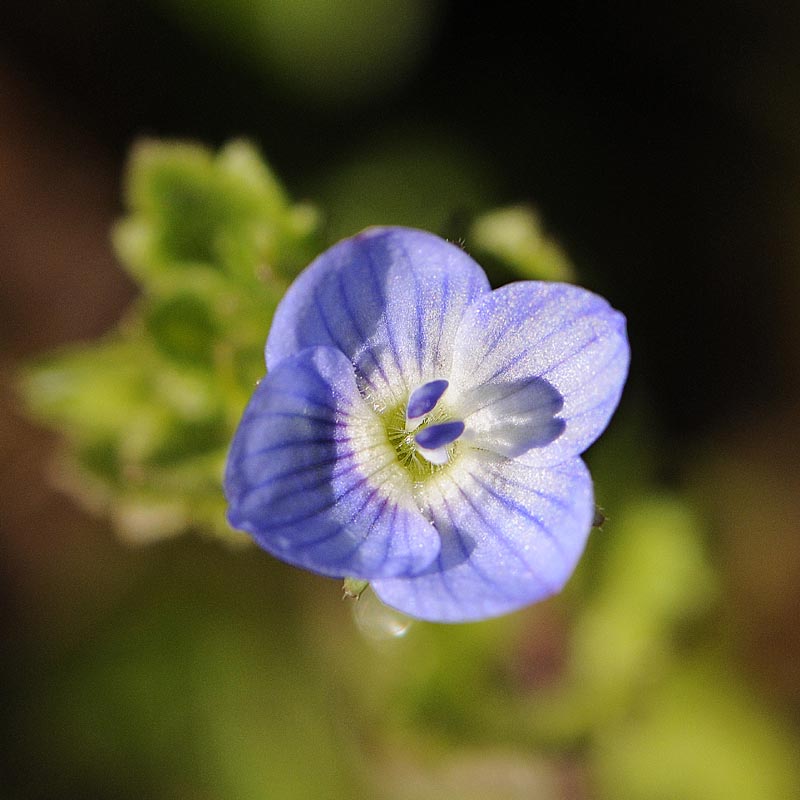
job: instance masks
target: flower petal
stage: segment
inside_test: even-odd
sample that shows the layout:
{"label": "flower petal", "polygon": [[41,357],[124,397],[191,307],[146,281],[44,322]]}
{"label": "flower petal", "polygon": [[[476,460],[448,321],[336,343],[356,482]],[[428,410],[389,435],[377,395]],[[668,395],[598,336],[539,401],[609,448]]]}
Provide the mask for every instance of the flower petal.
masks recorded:
{"label": "flower petal", "polygon": [[335,346],[350,359],[363,383],[362,387],[375,403],[389,405],[407,401],[409,390],[427,381],[444,378],[449,366],[455,334],[465,307],[490,288],[482,269],[462,250],[429,233],[403,228],[371,228],[330,248],[299,276],[278,306],[266,346],[267,368],[272,369],[284,359],[309,346]]}
{"label": "flower petal", "polygon": [[565,429],[564,420],[556,416],[563,406],[563,397],[546,381],[534,378],[508,382],[495,382],[473,387],[459,403],[468,413],[464,439],[480,447],[508,457],[516,457],[533,448],[544,447],[558,438]]}
{"label": "flower petal", "polygon": [[371,578],[412,574],[424,569],[435,559],[440,547],[438,535],[413,502],[409,478],[397,461],[378,415],[359,393],[351,363],[345,355],[332,347],[309,348],[281,361],[259,385],[242,418],[229,455],[225,479],[229,522],[236,528],[250,532],[263,548],[291,564],[327,575]]}
{"label": "flower petal", "polygon": [[559,591],[572,573],[583,550],[592,523],[594,506],[591,478],[583,462],[577,458],[551,468],[536,468],[486,454],[462,459],[454,469],[442,470],[441,477],[427,492],[428,512],[441,536],[442,549],[435,563],[420,575],[406,579],[380,579],[371,584],[383,602],[411,616],[439,622],[458,622],[483,619],[513,611]]}
{"label": "flower petal", "polygon": [[[624,317],[599,296],[573,285],[538,282],[522,282],[507,285],[477,299],[467,310],[458,329],[447,401],[459,418],[464,420],[475,442],[498,453],[523,457],[530,464],[555,464],[580,454],[597,438],[607,424],[619,400],[630,360]],[[518,416],[520,425],[510,418]]]}

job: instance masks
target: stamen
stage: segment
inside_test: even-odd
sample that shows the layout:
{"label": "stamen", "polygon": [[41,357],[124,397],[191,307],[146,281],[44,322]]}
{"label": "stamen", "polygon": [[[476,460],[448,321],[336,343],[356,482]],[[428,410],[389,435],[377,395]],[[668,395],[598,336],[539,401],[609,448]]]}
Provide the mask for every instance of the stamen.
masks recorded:
{"label": "stamen", "polygon": [[410,396],[407,406],[406,415],[406,428],[410,430],[417,426],[425,416],[433,410],[449,385],[448,380],[440,379],[427,382],[413,391]]}
{"label": "stamen", "polygon": [[460,437],[464,431],[465,425],[463,421],[457,420],[431,425],[418,432],[414,437],[416,443],[421,449],[430,450],[436,450],[444,447],[450,444]]}
{"label": "stamen", "polygon": [[437,466],[442,466],[448,463],[449,459],[448,451],[446,446],[444,446],[433,450],[420,448],[416,451],[427,461],[431,464]]}

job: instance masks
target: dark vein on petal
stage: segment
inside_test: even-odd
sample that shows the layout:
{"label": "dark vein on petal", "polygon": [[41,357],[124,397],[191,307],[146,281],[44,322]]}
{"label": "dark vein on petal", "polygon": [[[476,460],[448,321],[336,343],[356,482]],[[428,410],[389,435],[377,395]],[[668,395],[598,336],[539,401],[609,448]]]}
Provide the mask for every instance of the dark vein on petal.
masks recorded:
{"label": "dark vein on petal", "polygon": [[[560,542],[539,517],[535,516],[523,505],[500,494],[492,487],[484,483],[473,474],[469,472],[469,477],[483,490],[497,501],[500,505],[517,513],[532,522],[552,543],[563,559],[566,557]],[[459,486],[459,489],[475,512],[489,527],[497,533],[499,539],[505,542],[510,550],[524,563],[531,569],[510,543],[507,537],[501,534],[498,528],[488,522],[480,513],[468,495],[467,496]]]}
{"label": "dark vein on petal", "polygon": [[[594,368],[589,376],[588,374],[586,379],[579,384],[570,391],[570,396],[572,396],[589,384],[594,381],[599,374],[608,370],[619,357],[625,354],[627,347],[623,340],[614,351],[610,357],[598,365],[594,364]],[[606,401],[605,398],[597,403],[597,406],[601,405]],[[621,384],[614,388],[621,389]]]}
{"label": "dark vein on petal", "polygon": [[372,269],[368,270],[379,301],[379,305],[382,310],[382,318],[384,322],[387,340],[390,349],[399,374],[403,376],[403,369],[400,361],[399,352],[393,337],[389,316],[387,313],[387,302],[378,279],[377,269],[372,254],[368,252],[368,258]]}
{"label": "dark vein on petal", "polygon": [[[479,567],[466,549],[462,538],[457,536],[462,554],[464,558],[463,564],[467,565],[480,579],[483,583],[490,586],[501,596],[510,601],[516,600],[515,596],[510,594],[493,578],[486,574],[484,570]],[[473,510],[480,521],[485,522],[482,517],[478,514],[475,508],[467,496],[459,486],[453,482],[460,495],[466,500],[468,504]],[[446,499],[444,499],[444,504],[453,526],[453,530],[457,530],[451,509]],[[486,526],[493,530],[492,526]]]}
{"label": "dark vein on petal", "polygon": [[[360,346],[358,350],[359,357],[365,353],[369,356],[385,383],[389,382],[382,365],[374,352],[368,343],[369,339],[360,327],[356,316],[353,311],[350,303],[350,299],[345,288],[341,272],[337,272],[337,276],[338,286],[344,309],[358,338],[363,344],[363,350]],[[362,377],[374,388],[374,384],[365,377],[362,370]]]}
{"label": "dark vein on petal", "polygon": [[317,291],[314,291],[312,295],[315,308],[323,325],[324,329],[330,340],[341,352],[346,352],[342,346],[337,336],[334,335],[331,329],[326,313],[325,307]]}
{"label": "dark vein on petal", "polygon": [[601,338],[595,333],[593,336],[582,343],[575,349],[571,351],[565,356],[557,362],[548,366],[547,369],[540,373],[539,377],[543,378],[576,357],[582,353],[595,343],[601,341]]}
{"label": "dark vein on petal", "polygon": [[275,443],[261,449],[245,453],[242,457],[243,461],[269,453],[285,449],[302,445],[304,447],[318,445],[340,445],[345,443],[351,441],[351,436],[339,438],[328,436],[329,437],[310,439],[303,439],[295,438]]}
{"label": "dark vein on petal", "polygon": [[327,425],[335,427],[348,427],[348,423],[343,420],[319,416],[300,411],[270,411],[260,415],[260,419],[265,421],[269,418],[276,417],[294,419],[300,419],[322,425]]}
{"label": "dark vein on petal", "polygon": [[[486,380],[486,382],[493,381],[524,357],[528,355],[533,351],[543,346],[551,339],[575,324],[581,317],[571,317],[564,320],[554,328],[546,330],[540,338],[528,341],[523,349],[509,362],[504,362],[492,376]],[[516,323],[512,322],[503,330],[506,331]]]}
{"label": "dark vein on petal", "polygon": [[507,477],[493,470],[491,475],[500,480],[506,485],[525,490],[532,493],[541,498],[550,502],[557,507],[567,511],[571,510],[572,506],[563,498],[559,496],[537,490],[529,485]]}
{"label": "dark vein on petal", "polygon": [[423,371],[422,358],[423,353],[426,344],[424,340],[424,328],[422,315],[424,306],[422,293],[420,289],[419,276],[416,270],[411,266],[413,262],[405,246],[402,251],[406,262],[407,268],[413,280],[413,297],[415,298],[414,309],[415,313],[417,330],[416,334],[415,349],[416,360],[419,374],[421,377]]}
{"label": "dark vein on petal", "polygon": [[449,294],[450,280],[450,276],[448,271],[444,271],[443,297],[445,300],[440,310],[438,332],[436,347],[435,351],[432,356],[432,367],[437,370],[441,354],[441,344],[444,331],[445,321],[450,305],[446,301]]}

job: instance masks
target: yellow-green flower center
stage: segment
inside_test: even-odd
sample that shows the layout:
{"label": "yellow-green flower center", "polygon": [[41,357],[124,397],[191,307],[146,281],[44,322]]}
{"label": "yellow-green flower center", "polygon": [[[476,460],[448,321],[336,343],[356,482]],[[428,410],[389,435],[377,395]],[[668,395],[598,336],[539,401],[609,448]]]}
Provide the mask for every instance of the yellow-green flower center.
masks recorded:
{"label": "yellow-green flower center", "polygon": [[[407,429],[406,414],[406,404],[402,403],[384,413],[382,419],[386,436],[396,455],[397,461],[408,473],[414,483],[423,482],[447,466],[447,464],[436,464],[421,454],[420,449],[415,440],[415,436],[429,426],[449,421],[453,418],[440,403],[427,415],[419,425],[412,430]],[[454,455],[459,442],[454,442],[448,446],[450,457]]]}

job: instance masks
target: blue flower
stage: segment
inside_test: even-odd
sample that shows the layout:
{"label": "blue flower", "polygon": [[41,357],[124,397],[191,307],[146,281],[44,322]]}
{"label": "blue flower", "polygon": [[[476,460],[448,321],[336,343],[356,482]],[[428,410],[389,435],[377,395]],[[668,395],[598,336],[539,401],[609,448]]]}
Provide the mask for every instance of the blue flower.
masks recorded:
{"label": "blue flower", "polygon": [[267,373],[247,406],[230,450],[225,478],[230,524],[251,534],[263,548],[284,561],[324,575],[367,579],[383,602],[417,618],[450,622],[483,619],[509,612],[558,592],[569,578],[585,546],[594,511],[593,484],[580,454],[599,436],[616,408],[628,370],[629,354],[624,317],[596,295],[575,286],[531,281],[513,283],[492,292],[482,269],[460,249],[426,232],[391,227],[370,229],[323,252],[297,279],[278,306],[266,346]]}

